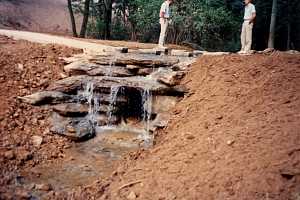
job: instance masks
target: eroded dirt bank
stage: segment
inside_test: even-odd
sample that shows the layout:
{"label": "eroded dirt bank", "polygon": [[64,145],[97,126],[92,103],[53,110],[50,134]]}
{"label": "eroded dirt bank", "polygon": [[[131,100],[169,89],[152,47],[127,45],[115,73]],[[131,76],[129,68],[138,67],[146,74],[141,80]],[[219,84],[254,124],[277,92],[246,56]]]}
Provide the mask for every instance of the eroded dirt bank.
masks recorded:
{"label": "eroded dirt bank", "polygon": [[167,129],[160,133],[157,140],[157,144],[154,149],[129,156],[110,180],[96,184],[77,193],[77,199],[84,195],[97,196],[106,199],[202,199],[276,199],[281,200],[288,199],[299,200],[300,192],[300,123],[300,55],[290,55],[279,53],[275,53],[271,55],[256,55],[245,57],[235,55],[212,57],[202,57],[192,67],[184,82],[191,92],[173,111],[174,116]]}
{"label": "eroded dirt bank", "polygon": [[[274,53],[270,55],[255,55],[244,57],[235,55],[223,56],[202,56],[192,67],[183,83],[190,89],[190,93],[173,109],[173,117],[168,127],[157,134],[156,144],[152,150],[143,150],[127,155],[116,171],[108,179],[100,179],[92,184],[61,193],[49,191],[47,197],[51,199],[153,199],[215,199],[261,199],[296,200],[300,195],[300,84],[300,56],[280,53]],[[60,79],[63,66],[60,56],[67,56],[78,51],[63,47],[50,45],[43,46],[21,41],[14,41],[1,36],[0,43],[0,132],[0,155],[1,174],[0,181],[0,198],[30,198],[30,192],[19,188],[12,188],[7,186],[18,184],[19,179],[14,176],[20,171],[51,162],[58,162],[66,156],[65,152],[72,144],[64,138],[49,133],[47,118],[48,114],[45,110],[20,103],[16,100],[16,96],[23,96],[45,88],[54,80]],[[37,140],[34,136],[42,137],[42,145]]]}
{"label": "eroded dirt bank", "polygon": [[8,199],[11,195],[5,196],[4,193],[16,194],[16,199],[26,195],[26,192],[17,189],[10,190],[8,186],[14,184],[19,171],[27,168],[31,168],[42,163],[60,159],[64,156],[64,149],[70,148],[70,142],[64,138],[51,134],[49,130],[47,118],[49,113],[42,108],[33,107],[19,102],[16,97],[25,95],[46,88],[52,80],[60,79],[63,71],[63,64],[59,57],[68,56],[80,51],[60,46],[46,45],[44,46],[23,41],[15,41],[0,35],[0,136],[0,163],[1,167],[0,174],[0,198]]}

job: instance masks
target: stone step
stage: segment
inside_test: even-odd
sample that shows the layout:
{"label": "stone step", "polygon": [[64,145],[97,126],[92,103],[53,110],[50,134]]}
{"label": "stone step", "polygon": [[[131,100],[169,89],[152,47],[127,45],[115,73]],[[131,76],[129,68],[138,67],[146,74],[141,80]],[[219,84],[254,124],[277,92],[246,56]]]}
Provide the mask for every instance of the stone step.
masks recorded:
{"label": "stone step", "polygon": [[[52,107],[53,111],[57,112],[58,113],[63,116],[71,116],[75,117],[84,116],[88,114],[89,112],[89,106],[88,104],[70,103],[64,103],[66,104],[61,104],[53,106]],[[108,113],[110,110],[112,113],[116,113],[119,111],[119,107],[117,106],[111,106],[103,104],[101,105],[100,105],[98,109],[99,109],[97,113]]]}
{"label": "stone step", "polygon": [[135,74],[131,71],[124,67],[109,65],[102,65],[94,63],[89,63],[81,61],[77,61],[72,63],[65,66],[64,65],[64,70],[70,75],[72,76],[76,75],[80,75],[99,76],[106,76],[121,77],[125,77],[134,76]]}
{"label": "stone step", "polygon": [[89,82],[93,82],[95,91],[104,92],[110,93],[111,87],[121,87],[135,89],[143,91],[144,90],[148,90],[155,94],[163,94],[173,96],[181,96],[188,91],[184,86],[180,85],[172,87],[165,85],[147,77],[116,77],[98,76],[94,77],[85,75],[75,76],[60,80],[56,82],[49,86],[47,90],[52,91],[57,91],[65,93],[73,93],[79,90],[84,90],[85,85]]}
{"label": "stone step", "polygon": [[[18,97],[18,99],[26,103],[34,105],[43,105],[47,104],[54,105],[52,104],[71,103],[76,103],[80,102],[83,103],[87,102],[87,97],[83,96],[83,94],[73,95],[69,95],[62,92],[52,91],[43,91],[22,97]],[[99,99],[101,104],[105,104],[108,105],[110,101],[110,94],[98,93],[100,94],[95,94],[93,95]],[[122,95],[118,95],[116,101],[117,104],[123,104],[127,102],[127,101],[126,97]]]}

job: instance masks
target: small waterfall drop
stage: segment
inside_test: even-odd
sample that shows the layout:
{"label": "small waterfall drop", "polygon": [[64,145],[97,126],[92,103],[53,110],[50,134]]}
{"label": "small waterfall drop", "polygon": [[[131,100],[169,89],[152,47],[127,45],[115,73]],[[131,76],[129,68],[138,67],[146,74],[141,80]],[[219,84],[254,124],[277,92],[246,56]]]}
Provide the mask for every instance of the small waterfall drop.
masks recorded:
{"label": "small waterfall drop", "polygon": [[82,93],[83,98],[85,98],[89,107],[88,112],[87,119],[91,122],[93,126],[96,126],[97,124],[96,116],[97,114],[100,110],[100,99],[99,95],[97,95],[94,91],[94,83],[92,82],[88,82],[83,92]]}
{"label": "small waterfall drop", "polygon": [[145,125],[145,131],[143,135],[143,140],[144,140],[146,145],[150,145],[152,141],[152,137],[150,135],[150,125],[152,110],[152,94],[149,88],[145,88],[142,92],[142,97],[143,115],[143,121]]}
{"label": "small waterfall drop", "polygon": [[113,76],[112,69],[114,66],[115,68],[116,58],[114,57],[110,60],[109,64],[108,71],[106,75],[107,76],[113,77],[111,76]]}
{"label": "small waterfall drop", "polygon": [[112,118],[113,114],[117,99],[119,90],[120,90],[120,86],[112,86],[111,89],[109,99],[109,104],[107,116],[108,116],[108,126],[111,126],[112,124]]}

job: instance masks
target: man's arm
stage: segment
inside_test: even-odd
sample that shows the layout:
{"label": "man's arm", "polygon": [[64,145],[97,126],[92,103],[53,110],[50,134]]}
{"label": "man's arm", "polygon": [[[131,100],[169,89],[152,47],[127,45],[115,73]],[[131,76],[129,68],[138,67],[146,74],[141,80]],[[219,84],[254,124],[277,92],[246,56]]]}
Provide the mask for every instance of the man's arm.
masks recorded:
{"label": "man's arm", "polygon": [[163,16],[165,16],[165,12],[161,11],[160,13],[160,17],[162,18],[166,18]]}
{"label": "man's arm", "polygon": [[249,24],[253,23],[255,18],[256,18],[256,12],[254,12],[253,11],[252,16],[250,19]]}

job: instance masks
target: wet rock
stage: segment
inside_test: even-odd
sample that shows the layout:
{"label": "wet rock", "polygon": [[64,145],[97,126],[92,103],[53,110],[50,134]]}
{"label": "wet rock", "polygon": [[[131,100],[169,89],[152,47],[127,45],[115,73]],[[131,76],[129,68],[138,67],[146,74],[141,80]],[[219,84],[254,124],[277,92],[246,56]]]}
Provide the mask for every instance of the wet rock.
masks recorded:
{"label": "wet rock", "polygon": [[173,71],[169,69],[160,69],[152,74],[151,75],[152,77],[157,79],[157,81],[167,85],[170,86],[174,86],[179,84],[181,80],[184,76],[184,72],[178,71]]}
{"label": "wet rock", "polygon": [[79,62],[74,62],[64,67],[64,70],[71,75],[81,75],[100,76],[109,76],[124,77],[133,76],[134,74],[126,68],[125,67],[115,66],[110,66],[97,64],[93,63],[83,62],[77,61]]}
{"label": "wet rock", "polygon": [[28,103],[34,105],[49,104],[53,104],[65,101],[69,102],[67,101],[75,98],[73,97],[75,96],[65,94],[61,92],[51,91],[41,91],[43,92],[39,92],[23,97],[17,97],[17,98],[26,103]]}
{"label": "wet rock", "polygon": [[150,126],[151,126],[151,130],[153,130],[153,131],[157,129],[155,128],[162,128],[166,127],[170,118],[170,114],[166,113],[159,113],[156,117],[151,123]]}
{"label": "wet rock", "polygon": [[[78,117],[83,117],[88,114],[89,110],[89,105],[87,104],[69,103],[65,103],[67,104],[61,104],[53,106],[53,110],[63,116]],[[99,108],[98,112],[101,113],[106,113],[111,109],[111,112],[114,113],[118,112],[119,108],[120,107],[114,106],[111,108],[110,109],[109,105],[106,105],[102,104]]]}
{"label": "wet rock", "polygon": [[58,113],[63,116],[85,116],[87,113],[88,115],[89,107],[87,104],[82,104],[70,103],[68,104],[62,104],[56,105],[52,107],[54,111]]}
{"label": "wet rock", "polygon": [[137,72],[136,74],[139,75],[144,76],[151,75],[149,74],[153,73],[154,70],[151,68],[140,68]]}
{"label": "wet rock", "polygon": [[39,148],[41,145],[43,141],[43,138],[39,136],[32,136],[32,142],[34,146]]}
{"label": "wet rock", "polygon": [[51,126],[52,124],[51,130],[52,132],[60,135],[65,136],[72,140],[77,141],[85,140],[94,137],[95,132],[94,128],[94,124],[87,118],[81,117],[75,117],[71,118],[67,117],[64,117],[54,112],[52,115],[51,122]]}
{"label": "wet rock", "polygon": [[109,92],[111,87],[118,87],[139,89],[143,90],[147,89],[152,92],[156,94],[165,94],[175,96],[182,95],[188,91],[184,86],[170,87],[164,84],[159,83],[155,80],[143,77],[115,77],[97,76],[93,77],[84,75],[75,76],[60,80],[51,85],[48,90],[61,92],[68,93],[75,92],[79,90],[83,90],[87,82],[94,82],[94,90],[100,91],[104,91]]}
{"label": "wet rock", "polygon": [[120,117],[116,115],[112,115],[110,119],[110,122],[107,115],[105,114],[97,114],[95,118],[98,125],[100,126],[104,126],[110,124],[108,123],[112,124],[116,124],[120,121]]}
{"label": "wet rock", "polygon": [[[114,60],[115,65],[134,65],[147,66],[151,67],[153,66],[157,67],[162,66],[170,66],[175,64],[179,62],[178,58],[174,58],[166,56],[162,56],[150,55],[134,54],[128,54],[124,55],[120,54],[118,55],[114,55],[113,62]],[[100,64],[109,65],[112,61],[112,60],[111,56],[107,57],[101,56],[93,56],[88,59],[88,61]]]}
{"label": "wet rock", "polygon": [[190,59],[190,60],[178,63],[172,66],[171,69],[175,71],[183,71],[190,67],[193,62],[194,64],[195,60],[196,59]]}

